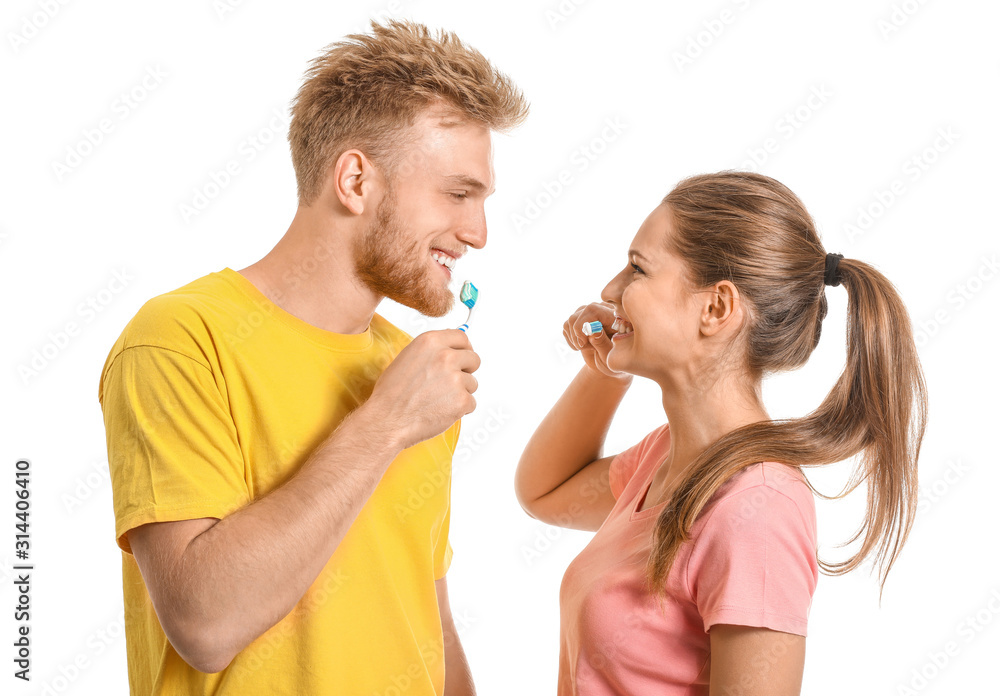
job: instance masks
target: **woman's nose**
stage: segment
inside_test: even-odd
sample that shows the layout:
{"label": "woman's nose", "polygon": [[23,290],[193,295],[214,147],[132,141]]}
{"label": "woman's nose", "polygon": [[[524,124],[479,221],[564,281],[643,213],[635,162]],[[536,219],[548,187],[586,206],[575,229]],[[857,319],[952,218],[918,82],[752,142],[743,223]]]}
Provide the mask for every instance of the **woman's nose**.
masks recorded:
{"label": "woman's nose", "polygon": [[613,278],[605,287],[602,291],[601,296],[602,301],[614,303],[619,303],[625,284],[625,279],[627,274],[628,266]]}

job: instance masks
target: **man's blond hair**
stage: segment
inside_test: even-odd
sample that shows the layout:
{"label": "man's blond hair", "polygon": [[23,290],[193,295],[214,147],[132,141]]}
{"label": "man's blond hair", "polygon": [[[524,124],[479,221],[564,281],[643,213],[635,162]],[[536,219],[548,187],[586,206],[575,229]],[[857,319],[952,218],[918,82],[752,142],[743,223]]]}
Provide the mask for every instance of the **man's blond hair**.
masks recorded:
{"label": "man's blond hair", "polygon": [[529,106],[519,88],[476,50],[462,43],[454,33],[442,31],[435,38],[424,25],[408,21],[389,20],[385,26],[372,21],[372,34],[352,34],[331,45],[312,62],[294,100],[288,137],[297,181],[299,205],[310,206],[318,196],[330,168],[345,150],[358,148],[391,178],[406,142],[407,130],[421,111],[434,104],[442,104],[459,119],[478,123],[501,133],[516,127],[527,117]]}

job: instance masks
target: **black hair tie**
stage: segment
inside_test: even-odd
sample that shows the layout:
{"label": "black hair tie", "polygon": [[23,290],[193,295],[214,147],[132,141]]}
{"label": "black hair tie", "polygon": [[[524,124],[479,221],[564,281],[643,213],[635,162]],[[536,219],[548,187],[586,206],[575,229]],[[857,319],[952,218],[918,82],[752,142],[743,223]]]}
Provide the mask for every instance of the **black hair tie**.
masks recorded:
{"label": "black hair tie", "polygon": [[845,257],[841,254],[833,253],[828,253],[825,258],[825,264],[824,283],[828,286],[837,286],[841,284],[841,279],[838,273],[839,260]]}

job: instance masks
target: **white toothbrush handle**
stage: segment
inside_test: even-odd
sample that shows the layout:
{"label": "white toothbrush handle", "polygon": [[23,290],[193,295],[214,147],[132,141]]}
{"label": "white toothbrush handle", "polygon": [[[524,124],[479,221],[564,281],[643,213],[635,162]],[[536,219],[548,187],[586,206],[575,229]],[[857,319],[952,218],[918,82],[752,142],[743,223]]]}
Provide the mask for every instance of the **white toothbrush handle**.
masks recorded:
{"label": "white toothbrush handle", "polygon": [[475,307],[475,305],[469,309],[469,313],[465,323],[457,329],[466,332],[467,332]]}

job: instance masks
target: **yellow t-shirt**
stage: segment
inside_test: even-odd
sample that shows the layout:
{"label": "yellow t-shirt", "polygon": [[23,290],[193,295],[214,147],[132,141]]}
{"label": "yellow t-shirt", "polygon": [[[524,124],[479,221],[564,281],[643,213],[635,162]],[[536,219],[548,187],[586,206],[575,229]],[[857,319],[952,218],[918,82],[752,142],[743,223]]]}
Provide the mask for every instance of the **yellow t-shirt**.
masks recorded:
{"label": "yellow t-shirt", "polygon": [[105,419],[117,538],[122,557],[128,667],[132,695],[215,695],[442,694],[444,686],[443,638],[434,581],[445,576],[452,554],[449,540],[451,464],[460,422],[438,436],[403,451],[390,466],[327,565],[292,611],[244,650],[219,674],[204,674],[187,665],[166,639],[131,551],[126,532],[144,523],[208,517],[222,518],[282,485],[350,411],[369,398],[378,375],[411,338],[377,314],[364,334],[336,334],[314,326],[279,308],[239,273],[227,267],[146,302],[112,347],[102,372],[99,393]]}

